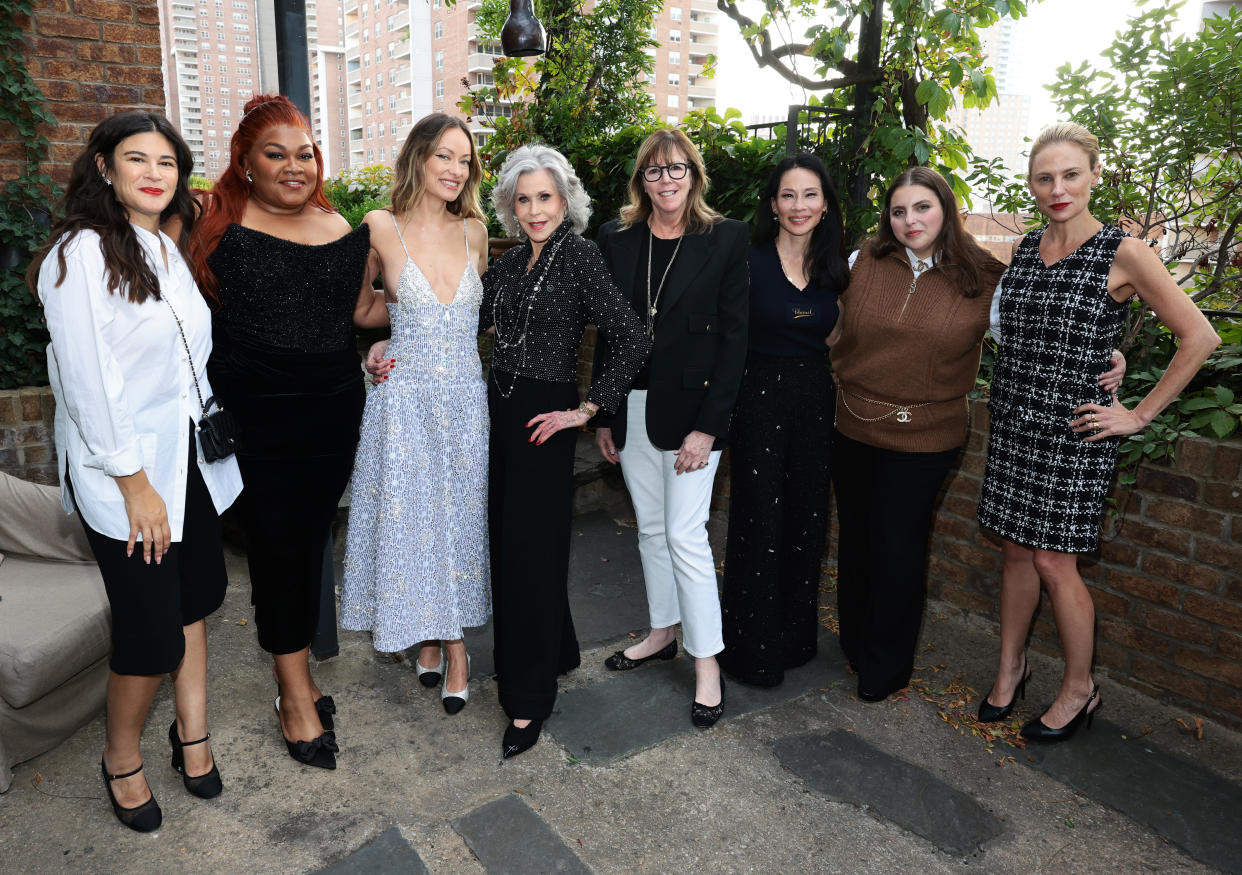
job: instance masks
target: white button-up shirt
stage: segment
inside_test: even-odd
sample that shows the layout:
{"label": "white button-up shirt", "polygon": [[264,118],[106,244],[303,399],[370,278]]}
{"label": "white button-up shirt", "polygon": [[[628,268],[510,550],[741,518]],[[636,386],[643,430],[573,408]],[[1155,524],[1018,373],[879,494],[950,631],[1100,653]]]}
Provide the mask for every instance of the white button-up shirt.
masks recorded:
{"label": "white button-up shirt", "polygon": [[[130,526],[121,491],[113,478],[144,470],[151,484],[165,503],[173,542],[182,540],[189,452],[190,421],[198,422],[202,414],[191,371],[191,357],[204,401],[212,395],[205,371],[212,344],[210,310],[199,293],[190,269],[169,237],[132,226],[159,283],[162,299],[131,304],[124,286],[109,294],[106,268],[98,234],[90,229],[60,240],[42,263],[37,284],[52,341],[48,348],[49,377],[56,401],[55,434],[62,484],[68,470],[74,491],[61,490],[65,512],[79,511],[92,529],[112,539],[128,540]],[[241,491],[241,476],[234,456],[207,464],[196,446],[197,463],[218,513],[227,508]],[[58,285],[59,254],[64,249],[66,273]],[[173,311],[180,319],[190,351],[189,359]],[[161,253],[161,241],[168,258],[167,268]]]}

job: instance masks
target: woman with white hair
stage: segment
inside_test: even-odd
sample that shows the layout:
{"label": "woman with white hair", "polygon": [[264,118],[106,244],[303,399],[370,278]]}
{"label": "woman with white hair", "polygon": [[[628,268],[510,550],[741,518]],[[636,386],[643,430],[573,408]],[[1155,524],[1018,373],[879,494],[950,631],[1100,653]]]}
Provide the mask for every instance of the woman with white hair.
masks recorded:
{"label": "woman with white hair", "polygon": [[[554,149],[536,144],[517,149],[505,160],[491,198],[497,215],[508,231],[524,241],[500,257],[483,277],[484,291],[480,327],[496,329],[488,392],[490,419],[489,529],[499,701],[511,721],[503,737],[503,756],[508,759],[534,745],[556,699],[556,677],[580,665],[580,656],[567,596],[575,435],[598,411],[615,412],[650,352],[650,341],[640,322],[616,288],[596,245],[580,237],[590,215],[590,200],[568,161]],[[611,351],[600,363],[584,401],[578,403],[577,354],[584,326],[594,322]]]}

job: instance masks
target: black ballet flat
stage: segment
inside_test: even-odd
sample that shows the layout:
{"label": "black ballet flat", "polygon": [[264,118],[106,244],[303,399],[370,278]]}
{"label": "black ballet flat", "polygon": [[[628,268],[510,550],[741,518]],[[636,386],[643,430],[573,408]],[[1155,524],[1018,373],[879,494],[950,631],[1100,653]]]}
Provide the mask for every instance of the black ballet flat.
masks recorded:
{"label": "black ballet flat", "polygon": [[179,740],[175,719],[168,729],[168,737],[172,751],[171,766],[182,775],[184,785],[187,791],[200,798],[209,799],[220,795],[223,789],[221,777],[213,756],[211,769],[205,774],[198,776],[190,776],[186,771],[184,761],[184,748],[204,743],[210,739],[210,734],[198,740],[187,742]]}
{"label": "black ballet flat", "polygon": [[627,671],[632,670],[650,661],[658,659],[667,661],[675,658],[677,654],[677,643],[675,639],[657,653],[638,659],[633,659],[625,656],[623,649],[615,652],[604,661],[607,669],[615,671]]}
{"label": "black ballet flat", "polygon": [[105,783],[105,787],[115,815],[122,824],[133,830],[140,832],[151,832],[157,830],[162,822],[162,812],[152,793],[147,801],[133,808],[125,808],[120,805],[112,792],[111,782],[133,776],[144,770],[142,765],[132,771],[121,774],[110,774],[103,759],[101,757],[101,770]]}
{"label": "black ballet flat", "polygon": [[692,700],[691,715],[692,724],[696,727],[702,729],[710,728],[716,724],[723,714],[725,701],[725,684],[723,676],[720,680],[721,700],[717,706],[709,706],[703,705],[696,701]]}
{"label": "black ballet flat", "polygon": [[336,708],[333,698],[328,695],[323,695],[313,703],[322,726],[324,730],[335,730],[333,715],[336,713]]}
{"label": "black ballet flat", "polygon": [[[1052,742],[1065,741],[1072,737],[1083,723],[1090,729],[1094,716],[1102,706],[1102,700],[1099,696],[1098,686],[1093,686],[1092,691],[1087,701],[1077,714],[1063,727],[1054,729],[1047,726],[1043,723],[1041,718],[1035,718],[1023,726],[1020,733],[1024,738],[1035,741]],[[1096,702],[1096,708],[1091,708],[1092,702]]]}
{"label": "black ballet flat", "polygon": [[516,727],[511,721],[507,727],[502,738],[502,758],[507,759],[520,754],[534,746],[540,736],[542,725],[542,720],[532,720],[528,726],[523,728]]}
{"label": "black ballet flat", "polygon": [[977,720],[983,723],[1002,721],[1009,717],[1018,698],[1025,700],[1025,694],[1027,683],[1031,677],[1033,671],[1024,658],[1024,674],[1016,688],[1014,696],[1006,706],[998,706],[991,704],[986,695],[979,705]]}

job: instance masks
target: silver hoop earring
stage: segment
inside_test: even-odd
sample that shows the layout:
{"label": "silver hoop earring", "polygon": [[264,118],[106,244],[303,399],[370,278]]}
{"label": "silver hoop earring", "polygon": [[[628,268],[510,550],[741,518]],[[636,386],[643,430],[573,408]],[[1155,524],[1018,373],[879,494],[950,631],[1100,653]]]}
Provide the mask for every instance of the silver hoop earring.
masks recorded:
{"label": "silver hoop earring", "polygon": [[253,184],[253,181],[251,173],[247,168],[245,174],[248,183]]}

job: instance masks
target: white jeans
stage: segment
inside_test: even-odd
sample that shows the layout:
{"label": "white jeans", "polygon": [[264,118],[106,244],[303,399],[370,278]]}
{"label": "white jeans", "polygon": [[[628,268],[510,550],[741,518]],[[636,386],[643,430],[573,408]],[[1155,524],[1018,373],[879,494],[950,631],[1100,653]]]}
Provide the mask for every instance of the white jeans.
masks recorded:
{"label": "white jeans", "polygon": [[621,469],[634,506],[639,534],[639,548],[649,606],[650,626],[655,629],[682,624],[684,649],[695,658],[713,656],[723,650],[720,604],[714,562],[706,528],[713,484],[721,452],[711,451],[707,467],[677,476],[674,467],[676,453],[655,448],[648,439],[645,424],[646,390],[632,390],[628,396],[626,444],[620,455]]}

